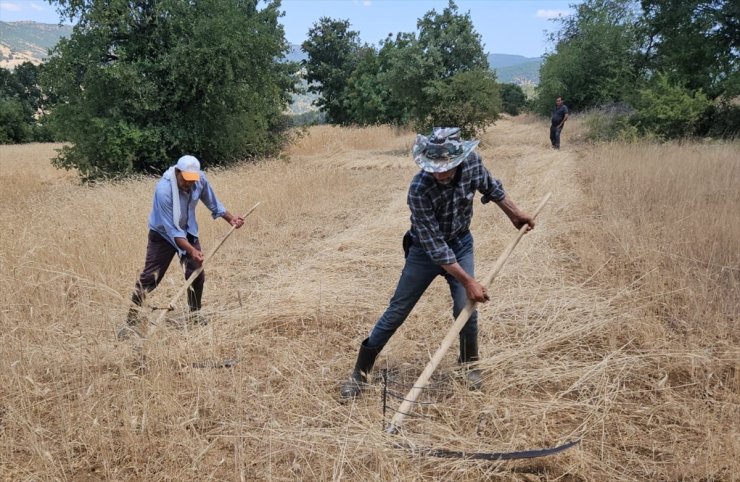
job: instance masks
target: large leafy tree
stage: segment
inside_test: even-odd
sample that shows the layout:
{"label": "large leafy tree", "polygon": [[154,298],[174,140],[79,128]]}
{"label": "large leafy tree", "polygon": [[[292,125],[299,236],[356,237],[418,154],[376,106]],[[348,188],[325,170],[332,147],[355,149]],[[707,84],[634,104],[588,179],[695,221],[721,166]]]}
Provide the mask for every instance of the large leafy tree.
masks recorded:
{"label": "large leafy tree", "polygon": [[472,70],[488,70],[489,66],[486,55],[483,48],[481,36],[475,30],[469,13],[461,14],[454,1],[450,0],[448,5],[440,14],[434,10],[429,11],[417,22],[419,45],[427,58],[436,67],[435,78],[449,78],[460,72]]}
{"label": "large leafy tree", "polygon": [[326,112],[331,122],[365,124],[380,123],[411,124],[420,129],[442,124],[460,126],[468,136],[497,118],[500,107],[499,94],[494,75],[490,72],[479,34],[475,31],[469,13],[461,14],[454,1],[450,1],[442,12],[430,11],[417,21],[418,33],[400,33],[381,42],[379,51],[360,43],[359,34],[351,29],[348,21],[323,18],[309,31],[309,39],[302,45],[309,57],[306,63],[307,79],[315,83],[309,88],[322,95],[318,105]]}
{"label": "large leafy tree", "polygon": [[309,84],[308,91],[322,94],[317,102],[318,107],[326,113],[330,122],[345,123],[352,121],[345,104],[345,98],[348,81],[360,59],[361,45],[358,32],[351,30],[349,21],[332,19],[328,17],[323,17],[309,29],[307,40],[303,42],[302,49],[306,52],[308,57],[304,64],[306,71],[306,79]]}
{"label": "large leafy tree", "polygon": [[389,123],[394,122],[390,92],[384,84],[379,81],[379,73],[381,69],[381,58],[374,48],[366,46],[359,52],[357,65],[348,79],[345,92],[344,106],[348,117],[352,122],[362,125]]}
{"label": "large leafy tree", "polygon": [[424,52],[414,33],[398,33],[394,39],[390,37],[383,42],[379,53],[380,70],[377,79],[383,84],[390,94],[388,110],[389,116],[396,124],[406,124],[425,115],[420,112],[427,112],[423,91],[430,81],[436,78],[432,71],[436,68]]}
{"label": "large leafy tree", "polygon": [[417,93],[413,102],[415,122],[418,128],[428,128],[434,125],[453,125],[461,127],[465,135],[475,135],[478,130],[497,119],[500,108],[500,98],[495,76],[490,70],[480,35],[475,30],[469,13],[461,14],[454,1],[450,0],[447,7],[441,12],[430,10],[417,22],[418,34],[418,47],[422,53],[424,69],[418,72],[425,77],[417,80],[425,83],[425,87]]}
{"label": "large leafy tree", "polygon": [[0,143],[4,144],[28,142],[32,138],[31,124],[33,111],[28,103],[24,101],[23,86],[13,71],[4,68],[0,70]]}
{"label": "large leafy tree", "polygon": [[639,30],[635,25],[639,17],[634,2],[627,0],[588,0],[577,6],[575,14],[562,20],[562,29],[551,39],[556,42],[555,51],[546,56],[540,71],[537,108],[541,113],[547,113],[554,105],[555,97],[562,96],[571,109],[579,110],[626,99],[635,89],[635,83],[640,79],[640,39]]}
{"label": "large leafy tree", "polygon": [[463,136],[472,137],[498,117],[501,108],[499,86],[495,77],[495,73],[489,70],[468,70],[459,72],[448,78],[431,82],[423,91],[429,100],[430,107],[425,128],[431,125],[442,126],[461,126]]}
{"label": "large leafy tree", "polygon": [[713,98],[726,94],[731,97],[740,94],[740,76],[738,72],[740,65],[740,2],[728,0],[642,0],[641,4],[644,11],[643,22],[648,39],[646,53],[650,70],[662,72],[672,83],[681,85],[690,90],[701,90]]}
{"label": "large leafy tree", "polygon": [[78,169],[85,178],[118,176],[133,172],[160,171],[183,153],[195,154],[205,165],[219,164],[271,152],[278,147],[282,134],[282,112],[288,101],[293,82],[288,65],[277,62],[289,48],[279,19],[279,0],[269,1],[260,9],[256,0],[58,0],[59,11],[65,17],[78,19],[71,38],[62,40],[53,51],[44,80],[60,100],[53,113],[56,127],[72,144],[62,150],[56,161],[59,166]]}
{"label": "large leafy tree", "polygon": [[22,102],[16,99],[0,96],[0,144],[14,144],[28,142],[33,139],[33,133],[31,124]]}

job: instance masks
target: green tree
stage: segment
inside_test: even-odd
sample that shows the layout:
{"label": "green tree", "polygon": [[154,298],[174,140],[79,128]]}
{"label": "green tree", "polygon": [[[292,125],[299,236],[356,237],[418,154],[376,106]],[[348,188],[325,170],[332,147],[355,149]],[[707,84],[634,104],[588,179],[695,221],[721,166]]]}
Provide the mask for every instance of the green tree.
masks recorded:
{"label": "green tree", "polygon": [[32,111],[29,105],[23,102],[23,87],[12,70],[2,68],[0,71],[0,143],[4,144],[19,143],[27,142],[31,140],[31,132],[29,126],[31,119]]}
{"label": "green tree", "polygon": [[0,136],[2,143],[19,143],[37,141],[48,141],[53,139],[51,132],[45,124],[45,113],[50,107],[52,101],[41,88],[39,77],[44,67],[25,62],[17,66],[14,70],[0,69],[0,101],[2,101],[2,111],[0,127],[6,134]]}
{"label": "green tree", "polygon": [[347,81],[344,104],[348,118],[354,123],[362,125],[392,123],[392,119],[387,111],[390,105],[390,92],[378,79],[378,73],[380,69],[380,59],[374,48],[366,46],[359,51],[357,65]]}
{"label": "green tree", "polygon": [[33,138],[33,133],[31,125],[28,120],[27,112],[22,102],[16,99],[4,97],[0,97],[0,144],[12,144],[30,142]]}
{"label": "green tree", "polygon": [[435,78],[433,73],[435,66],[425,54],[414,33],[398,33],[395,38],[389,37],[382,42],[379,54],[379,80],[389,92],[389,97],[386,109],[389,118],[395,123],[404,125],[410,123],[412,119],[423,117],[425,97],[423,91],[429,81]]}
{"label": "green tree", "polygon": [[361,46],[358,32],[350,30],[350,24],[348,20],[337,20],[327,17],[323,17],[309,29],[307,40],[303,42],[302,47],[308,57],[304,64],[306,71],[306,79],[309,84],[308,91],[314,93],[321,93],[317,104],[320,109],[327,114],[329,122],[342,123],[352,122],[345,105],[345,96],[348,82],[359,60]]}
{"label": "green tree", "polygon": [[[410,116],[417,129],[427,129],[436,125],[460,126],[465,135],[474,136],[479,129],[497,119],[500,108],[500,97],[494,74],[490,71],[480,36],[475,30],[469,13],[461,14],[455,2],[450,0],[447,7],[440,13],[430,10],[417,23],[418,31],[418,44],[412,36],[402,39],[413,48],[406,54],[405,65],[398,62],[393,67],[407,72],[395,74],[396,79],[407,77],[407,102],[411,105]],[[411,90],[408,86],[424,86]]]}
{"label": "green tree", "polygon": [[20,94],[28,104],[30,109],[34,112],[42,111],[47,105],[46,99],[40,84],[40,77],[43,66],[37,66],[30,62],[25,62],[14,68],[14,75],[21,89]]}
{"label": "green tree", "polygon": [[[414,112],[416,123],[420,128],[443,124],[460,126],[466,135],[472,135],[481,127],[496,120],[500,103],[495,77],[489,73],[488,60],[484,51],[480,34],[476,32],[469,12],[464,14],[460,13],[454,1],[450,0],[447,7],[440,13],[433,10],[426,13],[416,24],[419,31],[419,47],[424,54],[426,70],[425,75],[429,86],[417,94]],[[464,85],[480,88],[480,92],[467,91],[467,97],[486,103],[469,115],[465,115],[461,110],[455,109],[458,115],[454,116],[446,115],[442,119],[438,115],[455,107],[448,105],[440,105],[439,103],[453,98],[467,105],[471,105],[465,98],[466,93],[459,90]],[[464,72],[476,72],[476,73],[460,76]]]}
{"label": "green tree", "polygon": [[499,117],[499,113],[501,109],[499,91],[494,72],[487,70],[469,70],[459,72],[447,79],[431,82],[425,89],[425,94],[429,100],[430,110],[429,114],[430,124],[437,126],[460,126],[464,137],[475,137],[477,133]]}
{"label": "green tree", "polygon": [[486,55],[483,48],[481,36],[475,30],[469,12],[462,15],[454,1],[450,0],[447,7],[440,14],[433,10],[426,13],[417,23],[419,44],[428,60],[438,69],[435,73],[435,78],[448,78],[460,72],[471,70],[488,70],[489,66]]}
{"label": "green tree", "polygon": [[289,48],[280,23],[279,0],[270,1],[259,10],[257,0],[183,2],[179,0],[58,0],[60,13],[66,17],[78,19],[71,38],[62,40],[53,51],[47,66],[43,82],[59,100],[52,115],[55,126],[72,145],[63,149],[55,161],[58,166],[78,169],[84,178],[119,176],[132,172],[160,172],[185,152],[195,155],[207,166],[274,152],[283,138],[284,110],[293,86],[290,64],[277,63]]}
{"label": "green tree", "polygon": [[322,94],[318,105],[328,114],[330,122],[362,124],[382,123],[411,124],[420,129],[442,124],[458,126],[469,135],[496,119],[500,108],[500,101],[494,75],[490,72],[479,34],[475,31],[469,13],[461,14],[453,0],[440,14],[433,9],[417,22],[418,33],[400,33],[381,42],[379,50],[360,44],[358,32],[350,30],[349,21],[323,18],[308,31],[308,40],[302,44],[309,57],[305,63],[310,90]]}
{"label": "green tree", "polygon": [[503,111],[510,115],[515,116],[519,114],[521,109],[526,105],[527,98],[523,90],[519,85],[511,83],[500,84],[501,107]]}
{"label": "green tree", "polygon": [[696,91],[700,89],[712,98],[722,95],[733,96],[740,95],[740,76],[737,71],[740,66],[740,7],[737,1],[725,0],[641,0],[644,13],[642,24],[648,37],[646,53],[650,70],[667,75],[672,82],[684,85],[687,89]]}
{"label": "green tree", "polygon": [[561,96],[572,110],[580,110],[622,100],[634,94],[640,77],[640,34],[635,24],[639,17],[633,2],[628,0],[588,0],[578,6],[575,14],[562,20],[561,30],[551,38],[556,43],[554,52],[547,54],[541,68],[536,109],[545,115],[553,108],[556,97]]}

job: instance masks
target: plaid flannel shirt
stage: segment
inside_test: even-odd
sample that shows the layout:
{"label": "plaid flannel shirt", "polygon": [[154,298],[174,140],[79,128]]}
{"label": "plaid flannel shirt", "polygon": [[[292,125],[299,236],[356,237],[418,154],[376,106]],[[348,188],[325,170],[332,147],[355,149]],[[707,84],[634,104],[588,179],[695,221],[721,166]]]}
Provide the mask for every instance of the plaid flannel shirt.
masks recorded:
{"label": "plaid flannel shirt", "polygon": [[447,243],[468,231],[473,216],[473,200],[476,190],[482,194],[481,202],[485,204],[491,201],[497,202],[504,199],[505,193],[501,182],[493,177],[483,164],[478,153],[473,151],[460,165],[453,181],[446,185],[438,183],[430,172],[421,171],[414,176],[409,189],[407,202],[411,211],[411,235],[415,243],[422,247],[435,264],[451,264],[457,261],[454,253]]}

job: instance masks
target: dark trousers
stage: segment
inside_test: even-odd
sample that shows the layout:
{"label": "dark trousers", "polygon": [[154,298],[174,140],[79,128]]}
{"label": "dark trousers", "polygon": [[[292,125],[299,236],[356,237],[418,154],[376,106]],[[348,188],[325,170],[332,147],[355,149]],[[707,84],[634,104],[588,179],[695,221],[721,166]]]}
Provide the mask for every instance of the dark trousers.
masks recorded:
{"label": "dark trousers", "polygon": [[[437,276],[444,276],[449,286],[453,304],[452,314],[455,319],[468,302],[466,289],[439,265],[434,263],[419,245],[414,244],[410,246],[409,253],[395,292],[386,310],[376,323],[367,341],[367,346],[373,348],[383,348],[390,338],[404,322],[424,292]],[[455,254],[458,263],[467,274],[474,277],[474,256],[472,236],[469,232],[447,243]],[[461,335],[467,338],[474,338],[478,335],[477,310],[475,310],[461,331]]]}
{"label": "dark trousers", "polygon": [[562,130],[563,129],[556,124],[552,124],[550,130],[550,138],[552,147],[559,149],[560,147],[560,135]]}
{"label": "dark trousers", "polygon": [[[141,306],[145,295],[156,288],[164,276],[173,258],[177,253],[177,249],[157,232],[150,230],[148,234],[148,241],[144,268],[136,285],[132,300],[136,305]],[[191,311],[200,310],[205,276],[203,270],[194,281],[188,291],[188,303]],[[198,267],[190,257],[186,255],[180,259],[185,271],[186,280]],[[197,249],[202,250],[198,239],[188,234],[187,240]]]}

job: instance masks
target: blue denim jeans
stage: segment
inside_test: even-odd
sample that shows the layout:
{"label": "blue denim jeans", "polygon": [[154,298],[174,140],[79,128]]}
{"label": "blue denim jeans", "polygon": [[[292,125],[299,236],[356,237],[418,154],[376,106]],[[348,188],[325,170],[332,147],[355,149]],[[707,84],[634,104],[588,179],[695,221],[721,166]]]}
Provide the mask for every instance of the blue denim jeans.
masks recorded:
{"label": "blue denim jeans", "polygon": [[550,132],[550,138],[552,146],[552,147],[560,149],[560,137],[562,129],[557,126],[559,125],[551,125]]}
{"label": "blue denim jeans", "polygon": [[[453,316],[456,318],[468,302],[465,288],[439,265],[434,263],[418,244],[412,245],[395,292],[386,310],[376,323],[367,342],[367,347],[382,348],[406,319],[424,292],[437,276],[444,276],[448,283],[453,301]],[[458,262],[465,272],[474,277],[474,256],[472,235],[468,233],[447,244],[454,252]],[[474,311],[460,333],[466,336],[476,336],[478,331],[477,322],[477,311]]]}

